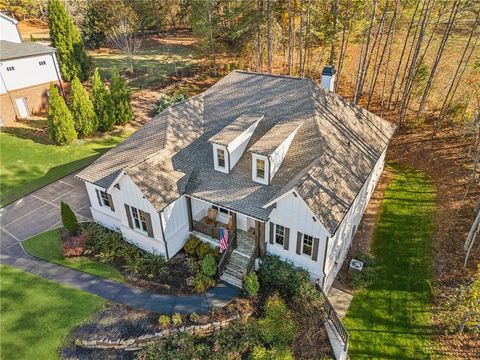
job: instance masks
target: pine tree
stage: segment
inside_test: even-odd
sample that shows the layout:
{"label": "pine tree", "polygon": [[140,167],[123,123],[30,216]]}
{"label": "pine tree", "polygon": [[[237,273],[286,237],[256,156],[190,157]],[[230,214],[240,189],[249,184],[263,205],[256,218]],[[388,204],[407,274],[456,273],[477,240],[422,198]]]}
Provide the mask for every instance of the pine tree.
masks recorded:
{"label": "pine tree", "polygon": [[70,234],[71,235],[75,235],[78,233],[79,227],[78,221],[74,212],[73,212],[68,204],[62,201],[61,204],[61,217],[63,226]]}
{"label": "pine tree", "polygon": [[111,78],[110,89],[115,109],[115,120],[116,124],[123,125],[127,123],[131,120],[133,116],[133,112],[132,108],[130,104],[130,92],[125,83],[125,82],[120,75],[118,69],[114,67],[111,73]]}
{"label": "pine tree", "polygon": [[78,78],[74,77],[71,84],[71,90],[70,109],[72,113],[75,128],[79,137],[91,136],[98,128],[98,122],[91,99]]}
{"label": "pine tree", "polygon": [[99,130],[104,131],[108,131],[112,129],[114,125],[115,121],[115,113],[114,105],[110,91],[106,87],[100,76],[97,68],[96,68],[93,75],[92,80],[92,98],[94,110],[97,117],[97,121]]}
{"label": "pine tree", "polygon": [[76,76],[82,80],[86,80],[88,76],[89,66],[89,60],[83,46],[83,41],[79,31],[72,19],[68,14],[62,1],[58,0],[48,0],[48,13],[50,33],[51,42],[52,46],[56,48],[59,61],[60,70],[64,80],[70,81]]}
{"label": "pine tree", "polygon": [[54,84],[51,84],[49,93],[47,121],[48,121],[50,136],[57,145],[67,145],[72,143],[77,137],[71,112],[69,110],[63,98]]}

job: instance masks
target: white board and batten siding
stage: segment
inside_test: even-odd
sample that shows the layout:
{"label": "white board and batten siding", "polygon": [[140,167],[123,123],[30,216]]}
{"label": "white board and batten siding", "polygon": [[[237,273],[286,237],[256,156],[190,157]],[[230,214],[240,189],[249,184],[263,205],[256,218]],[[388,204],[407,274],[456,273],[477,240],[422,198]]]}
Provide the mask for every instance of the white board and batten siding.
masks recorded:
{"label": "white board and batten siding", "polygon": [[[310,209],[299,195],[296,196],[292,193],[279,200],[270,215],[270,221],[266,223],[265,230],[265,240],[267,244],[267,253],[277,255],[282,259],[292,262],[296,267],[301,267],[309,272],[312,280],[323,279],[323,263],[326,237],[328,236],[328,232],[318,220],[314,221],[314,215]],[[296,252],[297,244],[297,233],[299,232],[319,239],[317,260],[313,260],[312,257],[305,254],[298,255]],[[284,246],[275,243],[275,236],[273,245],[269,242],[270,236],[270,223],[281,225],[290,229],[289,244],[288,250],[284,249]]]}
{"label": "white board and batten siding", "polygon": [[230,143],[228,145],[228,150],[230,154],[230,160],[231,162],[230,167],[231,171],[242,156],[256,128],[259,122],[262,117],[261,117],[239,136]]}
{"label": "white board and batten siding", "polygon": [[162,222],[164,229],[164,233],[167,244],[169,257],[173,256],[182,249],[190,233],[189,229],[187,203],[185,196],[183,195],[170,204],[161,212]]}
{"label": "white board and batten siding", "polygon": [[349,210],[340,224],[335,234],[329,239],[325,269],[326,277],[323,286],[324,290],[328,291],[339,271],[352,244],[353,238],[360,223],[363,215],[380,176],[383,170],[386,152],[385,149],[368,178],[365,182],[361,190],[358,194]]}
{"label": "white board and batten siding", "polygon": [[[110,193],[114,206],[114,212],[108,207],[100,205],[97,196],[96,190],[105,191],[105,189],[89,183],[86,183],[87,190],[90,198],[92,216],[95,221],[108,228],[121,232],[124,238],[129,242],[136,245],[146,251],[157,253],[166,256],[166,251],[160,221],[160,217],[156,210],[148,200],[144,196],[128,175],[123,174],[117,182],[120,188],[112,187]],[[138,229],[131,229],[129,225],[125,204],[143,211],[150,214],[153,234],[153,237],[149,237],[146,233]]]}

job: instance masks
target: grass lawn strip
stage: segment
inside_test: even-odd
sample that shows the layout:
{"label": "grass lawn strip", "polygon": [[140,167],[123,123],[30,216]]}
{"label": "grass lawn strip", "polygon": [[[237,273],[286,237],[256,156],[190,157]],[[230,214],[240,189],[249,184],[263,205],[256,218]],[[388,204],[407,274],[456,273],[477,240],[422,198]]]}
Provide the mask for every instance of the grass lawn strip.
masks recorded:
{"label": "grass lawn strip", "polygon": [[352,359],[365,358],[382,358],[417,359],[430,357],[430,339],[434,332],[431,323],[431,294],[429,282],[432,275],[432,238],[434,230],[435,201],[436,195],[434,185],[424,173],[397,165],[393,165],[394,177],[386,190],[380,211],[380,216],[374,237],[373,250],[377,263],[377,271],[375,280],[371,286],[356,292],[344,322],[351,335],[349,352]]}
{"label": "grass lawn strip", "polygon": [[62,251],[62,247],[60,235],[60,229],[53,229],[38,235],[32,238],[27,240],[22,243],[24,248],[29,254],[50,262],[87,273],[104,278],[124,283],[125,282],[121,274],[113,267],[109,265],[83,257],[71,258],[64,258]]}
{"label": "grass lawn strip", "polygon": [[86,166],[95,160],[99,156],[125,139],[130,133],[123,133],[119,135],[107,135],[100,138],[85,139],[77,141],[73,144],[68,146],[59,146],[45,143],[45,139],[37,139],[33,136],[24,134],[20,128],[8,128],[0,134],[0,144],[1,160],[0,169],[1,207],[12,202],[35,190]]}
{"label": "grass lawn strip", "polygon": [[0,282],[2,291],[1,302],[2,315],[0,321],[1,336],[0,341],[0,350],[3,359],[60,359],[59,349],[63,344],[71,330],[84,322],[103,306],[104,300],[94,295],[75,289],[55,283],[7,266],[0,265]]}

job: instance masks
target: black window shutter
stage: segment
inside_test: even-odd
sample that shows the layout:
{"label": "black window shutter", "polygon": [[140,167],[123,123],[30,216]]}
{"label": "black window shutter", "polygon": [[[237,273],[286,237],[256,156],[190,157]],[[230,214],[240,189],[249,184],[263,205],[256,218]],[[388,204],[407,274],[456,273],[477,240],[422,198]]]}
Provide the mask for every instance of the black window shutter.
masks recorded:
{"label": "black window shutter", "polygon": [[108,194],[109,204],[110,202],[110,207],[112,211],[115,211],[113,200],[111,194]]}
{"label": "black window shutter", "polygon": [[289,249],[289,243],[290,233],[290,229],[286,227],[284,229],[284,249],[287,250]]}
{"label": "black window shutter", "polygon": [[103,206],[100,194],[100,191],[97,189],[95,189],[97,196],[98,201],[100,206]]}
{"label": "black window shutter", "polygon": [[127,204],[125,204],[125,208],[128,222],[129,227],[133,229],[133,224],[131,215],[130,208]]}
{"label": "black window shutter", "polygon": [[149,213],[143,212],[146,222],[147,229],[147,233],[148,237],[153,237],[153,230],[152,226],[151,217]]}
{"label": "black window shutter", "polygon": [[271,221],[270,224],[270,235],[269,240],[270,244],[274,244],[274,225]]}
{"label": "black window shutter", "polygon": [[319,242],[319,238],[314,238],[313,247],[312,260],[317,261],[318,257]]}
{"label": "black window shutter", "polygon": [[297,232],[297,236],[296,253],[297,255],[301,255],[302,241],[302,234],[301,232]]}

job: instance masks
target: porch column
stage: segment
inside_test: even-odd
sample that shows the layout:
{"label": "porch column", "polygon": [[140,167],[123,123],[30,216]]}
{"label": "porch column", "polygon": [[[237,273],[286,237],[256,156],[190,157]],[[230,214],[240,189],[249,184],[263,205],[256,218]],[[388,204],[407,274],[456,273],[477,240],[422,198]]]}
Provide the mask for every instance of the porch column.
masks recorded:
{"label": "porch column", "polygon": [[191,198],[188,196],[186,196],[187,206],[188,219],[189,227],[189,231],[193,231],[193,224],[192,209]]}
{"label": "porch column", "polygon": [[258,254],[255,255],[261,257],[265,255],[265,224],[257,220],[255,222],[255,240],[258,246]]}
{"label": "porch column", "polygon": [[238,241],[237,224],[237,215],[234,211],[231,215],[232,215],[233,229],[235,241],[234,239],[234,248],[237,248]]}

